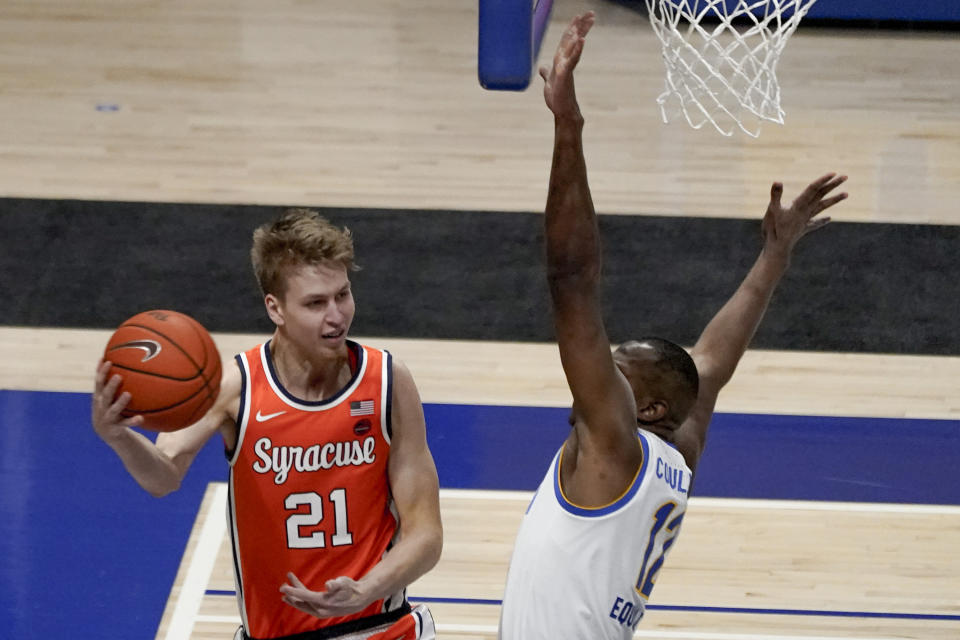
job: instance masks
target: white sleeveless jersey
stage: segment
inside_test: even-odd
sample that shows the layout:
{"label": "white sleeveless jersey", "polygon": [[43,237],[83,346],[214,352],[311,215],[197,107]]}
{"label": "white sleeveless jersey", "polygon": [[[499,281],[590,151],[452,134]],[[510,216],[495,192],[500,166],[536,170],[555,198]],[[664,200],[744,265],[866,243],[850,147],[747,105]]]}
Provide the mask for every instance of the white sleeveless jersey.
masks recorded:
{"label": "white sleeveless jersey", "polygon": [[534,496],[521,523],[508,572],[501,614],[499,638],[503,640],[629,640],[642,616],[665,557],[677,536],[686,506],[691,474],[681,454],[654,434],[642,430],[637,432],[643,453],[642,465],[625,493],[609,505],[595,508],[582,508],[565,499],[560,484],[561,447]]}

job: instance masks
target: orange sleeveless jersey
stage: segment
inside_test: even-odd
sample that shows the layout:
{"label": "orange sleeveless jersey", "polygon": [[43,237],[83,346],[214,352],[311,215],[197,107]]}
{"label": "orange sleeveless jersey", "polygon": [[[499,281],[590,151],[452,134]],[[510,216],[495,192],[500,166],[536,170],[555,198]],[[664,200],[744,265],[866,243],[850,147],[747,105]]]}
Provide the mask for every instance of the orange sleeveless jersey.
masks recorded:
{"label": "orange sleeveless jersey", "polygon": [[237,356],[242,375],[241,403],[238,414],[239,440],[231,459],[229,513],[239,605],[246,633],[253,638],[273,638],[312,630],[395,609],[406,601],[403,590],[352,615],[320,620],[283,603],[279,587],[286,582],[290,570],[310,589],[323,592],[327,580],[345,575],[358,580],[378,562],[389,547],[398,526],[386,475],[390,443],[391,359],[389,353],[347,342],[356,362],[352,379],[335,397],[317,403],[296,399],[280,383],[275,373],[268,342]]}

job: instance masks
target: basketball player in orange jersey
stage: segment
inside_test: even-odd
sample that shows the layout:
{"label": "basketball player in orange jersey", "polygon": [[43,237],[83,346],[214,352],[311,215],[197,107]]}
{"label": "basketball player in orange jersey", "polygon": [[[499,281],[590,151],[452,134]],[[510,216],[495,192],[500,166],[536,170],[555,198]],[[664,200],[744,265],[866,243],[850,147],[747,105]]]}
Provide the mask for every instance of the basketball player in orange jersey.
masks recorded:
{"label": "basketball player in orange jersey", "polygon": [[117,394],[120,375],[110,375],[110,362],[98,366],[92,405],[92,423],[97,434],[116,452],[138,484],[157,497],[176,490],[200,448],[218,432],[223,437],[230,466],[228,513],[242,626],[234,637],[239,640],[295,637],[299,640],[345,637],[374,640],[434,639],[433,619],[423,604],[412,609],[406,598],[406,586],[437,564],[442,544],[437,472],[426,440],[424,418],[418,392],[409,370],[387,352],[358,344],[347,338],[355,308],[348,275],[354,260],[352,237],[310,210],[294,209],[255,231],[251,255],[268,314],[277,327],[270,341],[236,356],[236,367],[226,367],[217,403],[200,421],[182,430],[160,434],[155,443],[132,429],[142,418],[121,419],[120,413],[130,400],[129,392]]}
{"label": "basketball player in orange jersey", "polygon": [[[846,179],[830,173],[811,183],[787,209],[781,205],[782,185],[775,182],[762,224],[763,246],[759,256],[738,290],[709,323],[689,354],[681,347],[659,338],[627,342],[612,353],[602,319],[600,298],[601,258],[599,231],[587,179],[582,140],[583,119],[575,96],[573,74],[594,19],[590,13],[575,18],[563,35],[551,69],[542,68],[545,100],[555,119],[554,151],[545,215],[545,233],[549,287],[561,361],[573,398],[571,431],[550,466],[523,519],[509,568],[500,622],[500,640],[553,640],[560,639],[629,640],[641,618],[665,557],[679,532],[691,485],[719,391],[728,382],[760,322],[775,287],[788,266],[795,243],[806,234],[829,221],[816,215],[845,198],[847,194],[827,195]],[[655,313],[657,301],[639,297]]]}

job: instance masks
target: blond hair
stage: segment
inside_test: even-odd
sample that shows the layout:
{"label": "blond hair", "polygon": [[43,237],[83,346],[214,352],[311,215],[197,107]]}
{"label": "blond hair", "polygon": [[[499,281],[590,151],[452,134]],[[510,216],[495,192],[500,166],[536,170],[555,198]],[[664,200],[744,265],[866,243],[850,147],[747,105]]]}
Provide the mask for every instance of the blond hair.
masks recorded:
{"label": "blond hair", "polygon": [[353,241],[349,229],[336,227],[314,210],[302,208],[286,209],[275,221],[260,226],[254,231],[251,258],[253,269],[262,293],[282,297],[286,289],[286,276],[291,269],[301,266],[333,262],[342,264],[348,271],[355,270]]}

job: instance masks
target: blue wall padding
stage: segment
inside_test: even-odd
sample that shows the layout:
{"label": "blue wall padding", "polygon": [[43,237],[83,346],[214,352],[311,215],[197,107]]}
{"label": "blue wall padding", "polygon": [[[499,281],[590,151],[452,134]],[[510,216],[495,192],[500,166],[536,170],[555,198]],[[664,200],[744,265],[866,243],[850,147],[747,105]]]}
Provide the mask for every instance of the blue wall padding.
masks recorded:
{"label": "blue wall padding", "polygon": [[552,8],[553,0],[540,0],[534,9],[531,0],[479,0],[478,72],[480,84],[486,89],[520,91],[526,89],[530,81],[534,65]]}
{"label": "blue wall padding", "polygon": [[960,21],[960,0],[924,0],[916,1],[894,0],[817,0],[806,15],[811,18],[832,19],[886,20],[923,21]]}
{"label": "blue wall padding", "polygon": [[[960,22],[960,0],[922,0],[918,1],[900,0],[816,0],[809,8],[806,17],[814,19],[903,21]],[[703,9],[709,5],[709,0],[698,0],[694,2],[688,2],[687,6]],[[727,14],[738,7],[738,0],[724,0]],[[784,15],[792,14],[793,3],[784,1],[782,3]],[[753,13],[763,14],[770,9],[762,4]],[[721,13],[722,7],[715,13]],[[679,4],[679,0],[672,1]]]}
{"label": "blue wall padding", "polygon": [[509,90],[523,90],[529,85],[533,60],[532,5],[529,0],[479,0],[478,72],[480,84],[486,89]]}

